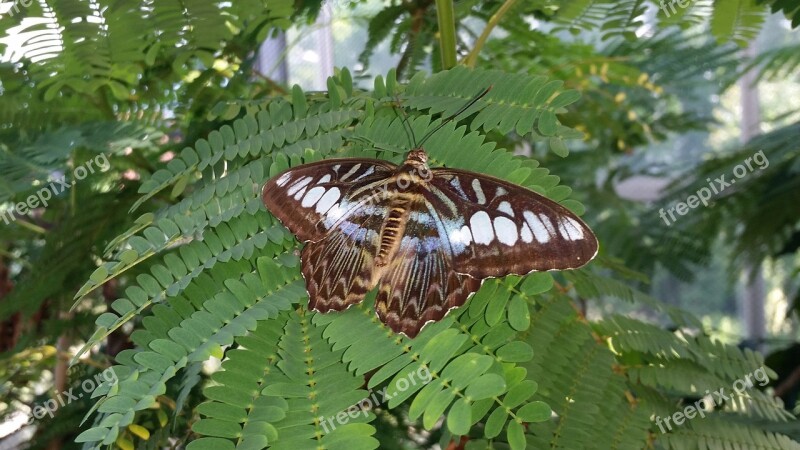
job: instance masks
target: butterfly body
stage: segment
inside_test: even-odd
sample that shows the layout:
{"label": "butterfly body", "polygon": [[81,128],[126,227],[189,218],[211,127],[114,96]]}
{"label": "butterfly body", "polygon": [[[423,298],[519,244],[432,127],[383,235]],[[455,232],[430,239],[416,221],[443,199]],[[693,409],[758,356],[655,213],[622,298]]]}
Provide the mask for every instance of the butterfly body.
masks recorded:
{"label": "butterfly body", "polygon": [[309,295],[309,308],[322,312],[343,310],[362,301],[370,290],[379,286],[375,307],[378,317],[393,330],[414,337],[426,323],[439,320],[450,310],[463,304],[480,286],[482,279],[541,270],[560,270],[580,267],[593,258],[597,251],[597,242],[592,232],[579,218],[562,206],[530,190],[489,176],[455,169],[430,169],[426,152],[419,147],[411,151],[402,165],[398,166],[383,160],[357,158],[325,160],[290,169],[266,182],[262,197],[267,208],[305,244],[301,256],[303,273]]}

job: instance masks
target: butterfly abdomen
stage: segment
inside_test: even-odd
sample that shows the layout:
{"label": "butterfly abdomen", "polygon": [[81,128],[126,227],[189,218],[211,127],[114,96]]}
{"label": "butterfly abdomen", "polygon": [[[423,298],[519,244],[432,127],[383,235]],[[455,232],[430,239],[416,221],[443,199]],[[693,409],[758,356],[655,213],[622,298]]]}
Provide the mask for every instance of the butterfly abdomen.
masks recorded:
{"label": "butterfly abdomen", "polygon": [[407,221],[409,214],[410,199],[401,196],[393,200],[390,205],[389,214],[383,224],[380,235],[380,244],[375,262],[377,266],[381,267],[386,265],[396,251],[405,231]]}

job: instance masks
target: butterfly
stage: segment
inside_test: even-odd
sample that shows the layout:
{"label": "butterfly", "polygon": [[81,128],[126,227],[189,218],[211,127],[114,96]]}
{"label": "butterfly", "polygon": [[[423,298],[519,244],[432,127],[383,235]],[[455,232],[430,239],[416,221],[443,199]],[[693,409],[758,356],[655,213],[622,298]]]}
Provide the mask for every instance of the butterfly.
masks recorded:
{"label": "butterfly", "polygon": [[379,286],[374,308],[380,320],[394,331],[414,338],[427,323],[440,320],[451,310],[464,304],[486,278],[541,271],[579,268],[589,262],[597,254],[598,242],[590,228],[567,208],[531,190],[487,175],[450,168],[429,168],[427,152],[420,146],[409,152],[401,166],[383,160],[358,158],[328,159],[291,168],[269,179],[261,192],[264,205],[305,245],[301,253],[302,270],[309,297],[309,308],[320,312],[341,311],[361,302],[369,291]]}

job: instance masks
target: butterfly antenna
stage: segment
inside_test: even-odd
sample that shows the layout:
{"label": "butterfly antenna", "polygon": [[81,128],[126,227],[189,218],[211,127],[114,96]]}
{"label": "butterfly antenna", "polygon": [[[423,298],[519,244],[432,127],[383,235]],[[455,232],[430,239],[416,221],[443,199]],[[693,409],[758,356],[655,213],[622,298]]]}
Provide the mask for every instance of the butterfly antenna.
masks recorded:
{"label": "butterfly antenna", "polygon": [[480,92],[471,100],[467,104],[461,108],[456,112],[442,121],[438,126],[426,134],[415,148],[421,147],[427,139],[431,137],[432,135],[471,107],[486,95],[487,95],[492,88],[492,84],[490,86]]}
{"label": "butterfly antenna", "polygon": [[[413,145],[412,149],[413,148],[417,148],[416,140],[413,129],[410,124],[409,120],[408,115],[405,110],[400,107],[400,100],[396,93],[395,95],[395,99],[399,107],[395,108],[395,112],[401,120],[404,126],[404,131],[406,132],[407,136]],[[402,113],[402,117],[400,117],[400,113]]]}

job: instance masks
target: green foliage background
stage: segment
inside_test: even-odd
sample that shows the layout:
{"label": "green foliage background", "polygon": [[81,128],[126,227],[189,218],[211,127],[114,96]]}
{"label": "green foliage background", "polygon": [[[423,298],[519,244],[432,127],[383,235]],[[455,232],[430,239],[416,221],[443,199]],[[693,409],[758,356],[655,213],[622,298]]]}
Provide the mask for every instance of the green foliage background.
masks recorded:
{"label": "green foliage background", "polygon": [[[594,175],[598,166],[621,174],[620,155],[667,136],[704,127],[710,121],[698,91],[713,89],[703,78],[711,69],[727,87],[742,74],[736,46],[754,38],[766,16],[767,6],[748,0],[727,4],[698,0],[675,17],[656,11],[655,33],[636,39],[650,1],[400,2],[387,6],[372,19],[362,61],[385,39],[401,57],[397,69],[375,79],[370,90],[357,87],[350,69],[339,69],[322,94],[252,78],[253,50],[269,33],[315,16],[320,5],[282,1],[94,2],[64,0],[40,3],[0,24],[9,35],[30,31],[18,59],[0,63],[0,177],[0,202],[21,202],[59,169],[66,173],[98,153],[110,154],[111,170],[82,181],[46,209],[4,227],[0,247],[15,286],[1,298],[0,313],[17,335],[2,355],[3,416],[22,405],[41,403],[29,393],[45,373],[75,364],[63,390],[111,364],[120,382],[100,386],[86,399],[41,422],[32,446],[160,448],[170,441],[194,449],[413,448],[462,442],[466,448],[665,448],[798,449],[796,417],[769,391],[756,387],[700,418],[662,434],[655,422],[765,366],[763,355],[711,340],[695,318],[641,291],[658,264],[684,277],[709,255],[720,232],[736,238],[734,265],[796,253],[796,186],[797,124],[777,129],[731,155],[711,161],[672,190],[674,199],[759,148],[769,155],[771,169],[731,196],[731,206],[698,212],[679,229],[657,226],[655,210],[616,197],[608,185],[598,186]],[[538,191],[587,218],[600,237],[601,255],[587,269],[486,281],[476,297],[412,341],[392,333],[377,320],[371,306],[375,296],[343,313],[321,315],[309,311],[298,259],[299,242],[263,208],[258,193],[267,178],[289,167],[329,157],[364,156],[400,161],[410,144],[397,109],[399,100],[417,137],[423,135],[489,83],[495,87],[475,108],[440,130],[425,144],[433,164],[484,172]],[[582,305],[611,298],[649,309],[659,324],[616,314],[588,321]],[[507,33],[487,40],[439,27],[435,13],[485,20]],[[319,423],[385,387],[392,400],[331,431]],[[751,62],[763,79],[797,73],[799,62],[787,46]],[[597,37],[595,45],[559,38],[528,26],[531,16],[560,30]],[[402,380],[424,368],[433,381],[401,390]],[[22,22],[25,16],[43,16],[62,29]],[[522,142],[532,145],[534,158],[514,156],[513,149]],[[35,39],[57,33],[60,50]],[[437,45],[441,33],[455,37],[455,47]],[[684,62],[691,53],[703,62],[687,70]],[[94,26],[86,17],[102,17],[107,27]],[[789,17],[798,11],[774,2]],[[429,63],[434,74],[418,69]]]}

